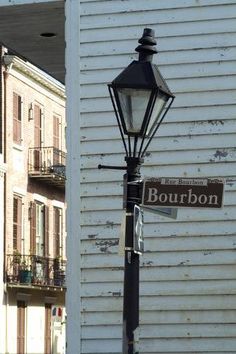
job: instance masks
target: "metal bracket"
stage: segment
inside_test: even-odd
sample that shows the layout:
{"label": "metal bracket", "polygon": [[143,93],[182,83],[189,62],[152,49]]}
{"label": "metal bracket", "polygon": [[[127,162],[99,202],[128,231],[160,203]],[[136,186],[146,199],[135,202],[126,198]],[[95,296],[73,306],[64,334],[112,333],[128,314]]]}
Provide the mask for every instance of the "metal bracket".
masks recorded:
{"label": "metal bracket", "polygon": [[125,247],[125,249],[124,247],[125,251],[133,251],[134,250],[133,247]]}
{"label": "metal bracket", "polygon": [[98,169],[108,169],[121,170],[125,170],[128,168],[125,166],[115,166],[103,165],[99,164],[98,167]]}

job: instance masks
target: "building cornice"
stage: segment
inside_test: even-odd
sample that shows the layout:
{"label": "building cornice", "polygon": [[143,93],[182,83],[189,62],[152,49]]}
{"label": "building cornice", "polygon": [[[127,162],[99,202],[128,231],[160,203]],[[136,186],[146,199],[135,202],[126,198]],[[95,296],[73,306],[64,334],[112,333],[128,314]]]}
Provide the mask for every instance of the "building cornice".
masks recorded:
{"label": "building cornice", "polygon": [[9,74],[11,72],[12,68],[32,79],[41,85],[62,98],[65,99],[65,86],[61,83],[29,62],[23,60],[16,56],[7,54],[3,56],[3,60]]}

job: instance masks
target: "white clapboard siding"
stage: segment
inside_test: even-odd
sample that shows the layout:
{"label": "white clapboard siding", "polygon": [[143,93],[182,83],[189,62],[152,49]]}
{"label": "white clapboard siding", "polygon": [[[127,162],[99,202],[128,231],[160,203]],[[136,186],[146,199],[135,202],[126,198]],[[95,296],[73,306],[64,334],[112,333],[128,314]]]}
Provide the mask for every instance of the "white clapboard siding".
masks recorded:
{"label": "white clapboard siding", "polygon": [[224,207],[218,210],[204,209],[179,209],[175,220],[144,211],[145,254],[140,257],[140,354],[236,354],[236,139],[236,2],[232,0],[145,0],[81,0],[81,37],[80,42],[81,80],[81,231],[81,354],[120,354],[122,350],[123,257],[118,254],[121,219],[124,213],[122,209],[123,179],[124,171],[98,170],[97,164],[124,165],[124,151],[110,99],[107,86],[131,61],[137,58],[134,50],[145,26],[150,27],[156,31],[158,52],[154,59],[176,98],[173,105],[149,148],[142,170],[142,176],[167,177],[222,177],[225,181]]}

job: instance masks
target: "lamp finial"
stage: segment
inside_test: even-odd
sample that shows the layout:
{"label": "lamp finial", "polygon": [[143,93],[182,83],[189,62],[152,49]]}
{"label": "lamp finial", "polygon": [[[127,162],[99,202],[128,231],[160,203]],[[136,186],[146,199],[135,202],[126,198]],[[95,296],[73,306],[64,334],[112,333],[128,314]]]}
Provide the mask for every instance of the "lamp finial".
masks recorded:
{"label": "lamp finial", "polygon": [[147,61],[151,62],[152,60],[153,54],[157,54],[157,50],[155,46],[157,43],[154,37],[156,35],[155,34],[154,30],[149,28],[145,28],[142,36],[138,42],[142,45],[140,45],[135,49],[139,54],[139,61]]}

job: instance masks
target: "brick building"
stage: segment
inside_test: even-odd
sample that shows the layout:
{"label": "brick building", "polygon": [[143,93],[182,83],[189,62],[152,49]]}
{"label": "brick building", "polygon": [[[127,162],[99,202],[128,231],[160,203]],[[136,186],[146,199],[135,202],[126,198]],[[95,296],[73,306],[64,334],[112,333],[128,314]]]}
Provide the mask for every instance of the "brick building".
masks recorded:
{"label": "brick building", "polygon": [[4,202],[5,210],[4,249],[5,259],[4,274],[5,286],[4,290],[5,314],[5,352],[14,353],[63,353],[65,349],[65,238],[66,234],[65,227],[65,97],[64,86],[32,65],[16,57],[4,53],[2,59],[2,104],[3,130],[3,149],[7,171],[5,175],[5,197]]}

